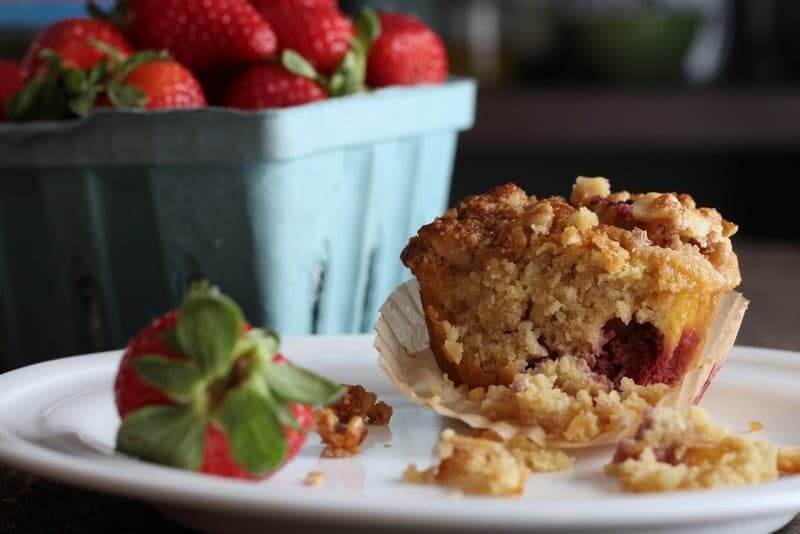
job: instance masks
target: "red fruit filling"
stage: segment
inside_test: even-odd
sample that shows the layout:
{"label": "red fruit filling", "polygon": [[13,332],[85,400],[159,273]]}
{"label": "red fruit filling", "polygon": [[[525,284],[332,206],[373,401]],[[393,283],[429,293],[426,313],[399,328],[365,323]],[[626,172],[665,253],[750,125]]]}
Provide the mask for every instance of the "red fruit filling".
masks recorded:
{"label": "red fruit filling", "polygon": [[651,323],[640,323],[633,321],[626,325],[619,319],[614,318],[603,327],[604,342],[592,368],[596,372],[604,375],[618,385],[622,378],[628,377],[641,386],[659,383],[674,385],[684,375],[689,365],[692,354],[700,339],[695,330],[685,330],[675,348],[669,352],[665,347],[663,334]]}

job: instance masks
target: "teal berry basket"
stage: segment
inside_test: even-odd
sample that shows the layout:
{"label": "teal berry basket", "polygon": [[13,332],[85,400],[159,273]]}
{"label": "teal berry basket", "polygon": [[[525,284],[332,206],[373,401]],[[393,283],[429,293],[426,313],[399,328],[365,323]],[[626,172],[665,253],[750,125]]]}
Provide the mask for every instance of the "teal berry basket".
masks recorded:
{"label": "teal berry basket", "polygon": [[440,86],[389,88],[290,109],[250,112],[217,109],[151,112],[100,111],[83,120],[57,123],[0,124],[0,368],[8,369],[58,356],[122,346],[136,330],[179,302],[190,281],[205,276],[239,301],[252,323],[271,326],[283,334],[348,333],[369,331],[384,299],[408,275],[398,257],[409,236],[446,207],[458,133],[473,124],[477,85],[470,79],[454,79]]}

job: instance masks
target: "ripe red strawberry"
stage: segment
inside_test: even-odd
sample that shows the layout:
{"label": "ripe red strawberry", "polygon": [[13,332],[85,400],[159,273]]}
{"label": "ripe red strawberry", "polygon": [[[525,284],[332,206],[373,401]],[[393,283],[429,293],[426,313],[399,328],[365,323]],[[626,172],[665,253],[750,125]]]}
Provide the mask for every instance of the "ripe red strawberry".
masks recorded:
{"label": "ripe red strawberry", "polygon": [[313,80],[288,72],[283,66],[276,64],[253,65],[234,81],[228,89],[224,101],[226,107],[245,109],[261,109],[290,107],[326,99],[327,95],[324,89]]}
{"label": "ripe red strawberry", "polygon": [[260,12],[272,26],[278,39],[281,50],[292,50],[300,54],[320,73],[326,75],[331,74],[339,65],[350,48],[355,32],[352,22],[339,10],[328,7],[321,7],[286,10],[263,7]]}
{"label": "ripe red strawberry", "polygon": [[23,86],[23,81],[20,66],[14,62],[0,58],[0,121],[5,120],[5,112],[6,102],[13,96],[21,90]]}
{"label": "ripe red strawberry", "polygon": [[299,452],[312,423],[312,403],[327,404],[342,393],[342,387],[290,364],[277,352],[278,338],[264,330],[249,328],[237,304],[205,283],[198,283],[190,290],[180,308],[159,318],[132,339],[123,355],[115,383],[115,400],[122,422],[117,435],[117,450],[154,462],[215,475],[248,479],[260,479],[269,475]]}
{"label": "ripe red strawberry", "polygon": [[312,8],[321,7],[334,9],[338,9],[338,4],[337,0],[252,0],[252,4],[260,11],[263,9],[269,9],[292,10],[300,8]]}
{"label": "ripe red strawberry", "polygon": [[9,118],[17,121],[40,120],[53,120],[75,117],[84,117],[97,107],[162,109],[171,108],[195,108],[207,106],[201,85],[190,71],[161,52],[141,51],[127,57],[115,48],[100,42],[92,43],[106,55],[94,68],[84,70],[65,66],[59,55],[47,48],[41,55],[46,61],[46,69],[27,83],[9,102],[7,107]]}
{"label": "ripe red strawberry", "polygon": [[167,50],[173,58],[194,71],[208,71],[270,58],[275,54],[277,46],[276,38],[270,26],[247,0],[122,0],[111,14],[101,14],[97,8],[91,8],[94,14],[122,24],[131,39],[141,48]]}
{"label": "ripe red strawberry", "polygon": [[30,46],[22,62],[22,69],[24,78],[29,79],[42,69],[43,63],[40,55],[43,49],[51,49],[61,57],[65,67],[71,67],[79,69],[89,69],[93,67],[103,58],[108,55],[90,43],[91,39],[103,42],[113,47],[126,56],[133,52],[131,45],[116,27],[106,22],[92,19],[75,18],[60,21],[43,29],[37,36]]}
{"label": "ripe red strawberry", "polygon": [[408,15],[396,13],[379,13],[382,31],[370,50],[367,68],[367,84],[373,87],[380,87],[392,85],[411,85],[427,83],[441,83],[447,80],[449,70],[446,50],[442,41],[437,34],[417,19]]}
{"label": "ripe red strawberry", "polygon": [[203,90],[198,81],[190,71],[179,63],[169,60],[158,60],[146,62],[133,69],[122,81],[123,84],[137,88],[147,97],[143,107],[147,109],[200,108],[207,105]]}

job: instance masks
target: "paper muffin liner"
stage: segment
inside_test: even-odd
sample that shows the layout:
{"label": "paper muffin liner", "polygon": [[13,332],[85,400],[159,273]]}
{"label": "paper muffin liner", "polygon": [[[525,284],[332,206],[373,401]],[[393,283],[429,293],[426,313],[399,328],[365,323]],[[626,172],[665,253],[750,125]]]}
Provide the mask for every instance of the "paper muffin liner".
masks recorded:
{"label": "paper muffin liner", "polygon": [[[413,280],[400,285],[380,308],[380,316],[375,327],[376,333],[375,346],[379,354],[379,365],[401,393],[416,403],[430,408],[442,416],[459,420],[473,428],[493,430],[507,440],[521,432],[540,445],[559,448],[581,448],[615,443],[635,432],[635,424],[604,433],[585,443],[548,439],[545,430],[538,426],[523,425],[517,422],[492,420],[480,412],[480,402],[471,401],[441,371],[431,350],[418,284]],[[739,292],[730,292],[720,296],[706,336],[702,354],[696,361],[695,368],[687,372],[680,384],[661,399],[657,405],[675,407],[696,404],[727,357],[733,345],[749,302]]]}

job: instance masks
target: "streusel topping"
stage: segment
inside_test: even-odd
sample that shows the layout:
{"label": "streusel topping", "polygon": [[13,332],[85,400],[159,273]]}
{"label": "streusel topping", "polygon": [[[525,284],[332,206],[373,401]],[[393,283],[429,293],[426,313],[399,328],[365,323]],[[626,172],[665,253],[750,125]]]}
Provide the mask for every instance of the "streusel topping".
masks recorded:
{"label": "streusel topping", "polygon": [[584,245],[595,249],[601,254],[596,259],[604,264],[609,272],[614,272],[633,254],[656,254],[654,247],[674,251],[664,259],[689,261],[689,268],[705,279],[709,279],[723,290],[733,289],[741,282],[737,259],[733,253],[730,238],[739,229],[736,225],[724,220],[716,209],[697,207],[691,195],[671,193],[632,194],[626,191],[612,193],[607,179],[578,177],[569,202],[561,197],[538,199],[513,184],[502,185],[485,194],[467,197],[432,223],[422,228],[403,253],[402,259],[412,270],[425,268],[427,263],[440,268],[443,261],[450,267],[467,269],[483,261],[492,261],[500,256],[514,258],[527,253],[534,241],[556,240],[565,245]]}
{"label": "streusel topping", "polygon": [[729,240],[737,228],[710,208],[698,208],[691,196],[672,193],[613,193],[605,178],[578,178],[569,201],[558,196],[539,200],[512,184],[500,186],[487,193],[466,198],[440,218],[420,229],[401,256],[418,280],[432,348],[440,366],[455,382],[478,386],[510,384],[514,376],[534,367],[537,359],[570,356],[586,359],[592,369],[608,376],[617,386],[625,376],[642,385],[663,383],[674,386],[697,361],[719,297],[740,283],[739,263]]}

